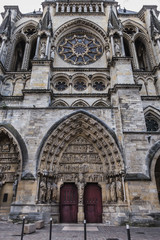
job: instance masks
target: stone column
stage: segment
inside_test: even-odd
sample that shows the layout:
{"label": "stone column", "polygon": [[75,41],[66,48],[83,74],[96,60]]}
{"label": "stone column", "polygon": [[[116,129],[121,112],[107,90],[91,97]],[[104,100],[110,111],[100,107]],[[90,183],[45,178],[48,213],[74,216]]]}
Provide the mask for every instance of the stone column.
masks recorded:
{"label": "stone column", "polygon": [[121,47],[122,53],[121,51],[122,57],[125,57],[124,42],[123,39],[123,35],[120,36],[121,43]]}
{"label": "stone column", "polygon": [[4,46],[6,39],[3,38],[2,43],[0,50],[0,58],[1,60],[1,55],[3,51]]}
{"label": "stone column", "polygon": [[49,45],[50,40],[50,36],[48,34],[47,39],[47,41],[45,55],[48,60]]}
{"label": "stone column", "polygon": [[159,52],[160,50],[160,39],[157,39],[157,44],[159,48]]}
{"label": "stone column", "polygon": [[134,41],[132,41],[132,45],[133,57],[134,62],[135,60],[136,69],[139,69],[139,65],[138,61],[137,54],[135,46]]}
{"label": "stone column", "polygon": [[40,42],[40,35],[38,35],[37,41],[35,54],[34,59],[38,59],[39,46]]}
{"label": "stone column", "polygon": [[57,1],[56,6],[56,13],[59,12],[59,3]]}
{"label": "stone column", "polygon": [[83,202],[84,188],[84,183],[79,183],[78,190],[79,194],[77,195],[79,195],[78,210],[78,223],[82,223],[84,219],[84,207]]}
{"label": "stone column", "polygon": [[115,52],[114,45],[113,35],[110,35],[111,42],[112,52],[112,56],[115,56]]}
{"label": "stone column", "polygon": [[101,12],[105,13],[104,12],[104,6],[102,1],[101,3]]}
{"label": "stone column", "polygon": [[31,49],[29,48],[31,48],[30,43],[31,42],[27,41],[25,47],[25,49],[23,59],[21,70],[23,70],[27,71],[29,62],[30,52]]}

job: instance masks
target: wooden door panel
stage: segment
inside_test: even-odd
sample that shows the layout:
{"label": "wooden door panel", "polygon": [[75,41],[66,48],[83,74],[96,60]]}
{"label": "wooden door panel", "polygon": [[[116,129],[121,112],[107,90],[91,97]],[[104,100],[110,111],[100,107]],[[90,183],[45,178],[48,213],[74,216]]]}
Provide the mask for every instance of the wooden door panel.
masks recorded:
{"label": "wooden door panel", "polygon": [[101,223],[102,221],[102,203],[101,188],[96,184],[89,184],[85,187],[84,198],[84,207],[85,217],[88,223]]}
{"label": "wooden door panel", "polygon": [[77,221],[78,203],[78,193],[76,185],[71,183],[67,183],[61,188],[60,197],[60,218],[61,222],[66,223],[76,223]]}

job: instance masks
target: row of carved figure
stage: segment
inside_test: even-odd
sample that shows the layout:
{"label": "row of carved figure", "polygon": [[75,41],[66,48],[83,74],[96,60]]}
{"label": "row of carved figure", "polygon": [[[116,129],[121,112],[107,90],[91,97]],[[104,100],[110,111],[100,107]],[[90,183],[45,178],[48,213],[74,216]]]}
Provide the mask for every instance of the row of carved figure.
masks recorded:
{"label": "row of carved figure", "polygon": [[[106,188],[106,203],[110,203],[123,202],[124,200],[124,190],[123,186],[122,177],[120,176],[116,177],[109,178],[107,179]],[[42,178],[40,182],[39,187],[38,202],[41,203],[47,203],[56,202],[57,200],[58,189],[56,183],[51,181],[49,178],[43,177]],[[80,178],[80,182],[76,185],[78,185],[79,199],[79,203],[82,203],[83,201],[84,190],[85,186],[84,182]]]}

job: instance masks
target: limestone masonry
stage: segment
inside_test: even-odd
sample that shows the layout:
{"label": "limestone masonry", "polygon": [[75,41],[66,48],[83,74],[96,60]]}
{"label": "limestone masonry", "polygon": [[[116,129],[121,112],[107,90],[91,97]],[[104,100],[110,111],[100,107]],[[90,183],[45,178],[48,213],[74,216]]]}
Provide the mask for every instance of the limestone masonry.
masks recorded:
{"label": "limestone masonry", "polygon": [[159,13],[155,5],[145,5],[138,13],[125,9],[121,9],[115,0],[95,0],[89,1],[69,0],[47,0],[42,3],[43,10],[22,14],[17,6],[4,6],[3,19],[0,29],[0,217],[6,215],[13,220],[22,219],[24,215],[29,219],[35,221],[41,220],[48,221],[51,216],[55,223],[81,223],[85,218],[90,223],[105,223],[109,225],[119,225],[127,223],[160,225],[160,23],[158,19]]}

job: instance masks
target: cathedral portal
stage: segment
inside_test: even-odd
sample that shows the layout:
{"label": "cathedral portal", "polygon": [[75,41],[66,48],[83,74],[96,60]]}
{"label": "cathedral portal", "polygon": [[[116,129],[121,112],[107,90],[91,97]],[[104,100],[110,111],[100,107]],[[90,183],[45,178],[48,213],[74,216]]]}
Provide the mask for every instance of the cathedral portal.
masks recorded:
{"label": "cathedral portal", "polygon": [[[107,129],[96,119],[83,112],[78,112],[80,113],[73,114],[65,120],[60,123],[51,133],[47,140],[46,140],[40,157],[41,159],[38,172],[39,180],[38,203],[43,204],[57,204],[60,206],[59,217],[59,221],[64,222],[82,222],[85,216],[88,222],[102,222],[103,205],[111,203],[117,204],[123,202],[124,198],[123,179],[123,170],[124,172],[122,157],[114,135],[112,131]],[[71,212],[71,216],[68,218],[68,212]]]}

